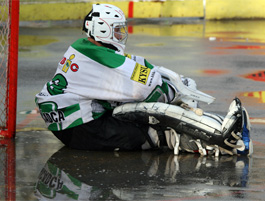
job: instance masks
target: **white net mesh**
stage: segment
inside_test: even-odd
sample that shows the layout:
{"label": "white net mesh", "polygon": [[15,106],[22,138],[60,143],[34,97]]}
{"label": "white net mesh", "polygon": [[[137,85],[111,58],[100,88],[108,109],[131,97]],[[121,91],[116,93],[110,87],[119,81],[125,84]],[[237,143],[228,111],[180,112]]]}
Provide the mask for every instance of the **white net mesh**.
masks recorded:
{"label": "white net mesh", "polygon": [[[6,121],[7,107],[6,102],[7,82],[7,78],[6,71],[7,73],[8,51],[8,47],[9,25],[9,1],[7,0],[0,0],[0,129],[6,127]],[[6,169],[7,165],[6,163],[7,159],[6,152],[6,146],[0,144],[0,187],[1,185],[0,192],[1,197],[0,199],[6,195],[5,189],[6,175]]]}
{"label": "white net mesh", "polygon": [[6,96],[7,92],[7,72],[8,52],[8,47],[9,27],[9,1],[7,0],[0,0],[0,129],[6,127],[7,109],[6,99],[8,98]]}

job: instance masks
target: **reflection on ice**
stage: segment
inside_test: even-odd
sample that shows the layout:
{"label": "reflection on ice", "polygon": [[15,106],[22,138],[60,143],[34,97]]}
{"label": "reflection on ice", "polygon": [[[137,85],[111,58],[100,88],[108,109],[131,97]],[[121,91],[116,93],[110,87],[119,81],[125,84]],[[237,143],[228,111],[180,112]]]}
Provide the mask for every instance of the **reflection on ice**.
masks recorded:
{"label": "reflection on ice", "polygon": [[238,194],[238,189],[242,190],[247,187],[250,164],[248,157],[226,156],[214,157],[212,156],[204,157],[194,154],[181,154],[175,157],[172,152],[164,151],[128,152],[94,152],[74,150],[65,147],[52,155],[43,168],[40,173],[36,184],[35,195],[40,200],[46,199],[57,200],[115,200],[119,199],[126,200],[152,200],[167,196],[173,198],[203,196],[222,196],[222,194],[229,194],[233,196],[233,193],[226,190],[225,186],[234,187]]}

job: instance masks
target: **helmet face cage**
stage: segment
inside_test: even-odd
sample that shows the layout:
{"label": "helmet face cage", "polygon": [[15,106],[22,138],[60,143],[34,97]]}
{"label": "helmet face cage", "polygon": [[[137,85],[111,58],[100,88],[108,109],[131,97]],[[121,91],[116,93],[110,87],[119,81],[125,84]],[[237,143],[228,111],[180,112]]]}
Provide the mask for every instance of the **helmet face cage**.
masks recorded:
{"label": "helmet face cage", "polygon": [[112,30],[113,37],[112,35],[113,40],[124,45],[125,45],[127,41],[128,35],[127,23],[126,22],[122,23],[118,22],[117,23],[113,23],[113,32]]}
{"label": "helmet face cage", "polygon": [[106,4],[93,4],[93,8],[89,14],[85,18],[83,26],[83,29],[89,37],[93,37],[95,40],[104,44],[109,44],[113,46],[122,54],[124,53],[125,45],[128,37],[127,24],[125,16],[123,12],[118,8],[112,5]]}

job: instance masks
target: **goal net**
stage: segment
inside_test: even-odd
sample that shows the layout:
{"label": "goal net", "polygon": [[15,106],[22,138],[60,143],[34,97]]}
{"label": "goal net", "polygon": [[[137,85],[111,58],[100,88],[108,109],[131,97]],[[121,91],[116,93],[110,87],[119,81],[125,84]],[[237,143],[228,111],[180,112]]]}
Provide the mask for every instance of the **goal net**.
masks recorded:
{"label": "goal net", "polygon": [[16,113],[17,91],[17,72],[18,50],[19,18],[19,0],[0,0],[0,138],[11,138],[15,136],[16,124]]}
{"label": "goal net", "polygon": [[15,136],[16,124],[16,112],[17,90],[17,72],[18,50],[18,41],[19,13],[19,0],[0,0],[0,200],[16,200],[15,175],[15,141],[7,138],[12,138]]}

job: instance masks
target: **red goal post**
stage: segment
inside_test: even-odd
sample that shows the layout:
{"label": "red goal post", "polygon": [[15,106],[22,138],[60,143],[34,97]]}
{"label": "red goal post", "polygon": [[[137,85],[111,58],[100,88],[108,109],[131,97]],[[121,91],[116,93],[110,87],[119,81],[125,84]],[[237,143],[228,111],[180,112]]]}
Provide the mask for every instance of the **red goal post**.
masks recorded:
{"label": "red goal post", "polygon": [[1,0],[0,3],[0,137],[9,138],[14,138],[16,131],[16,122],[17,88],[17,83],[18,49],[19,25],[19,0]]}

